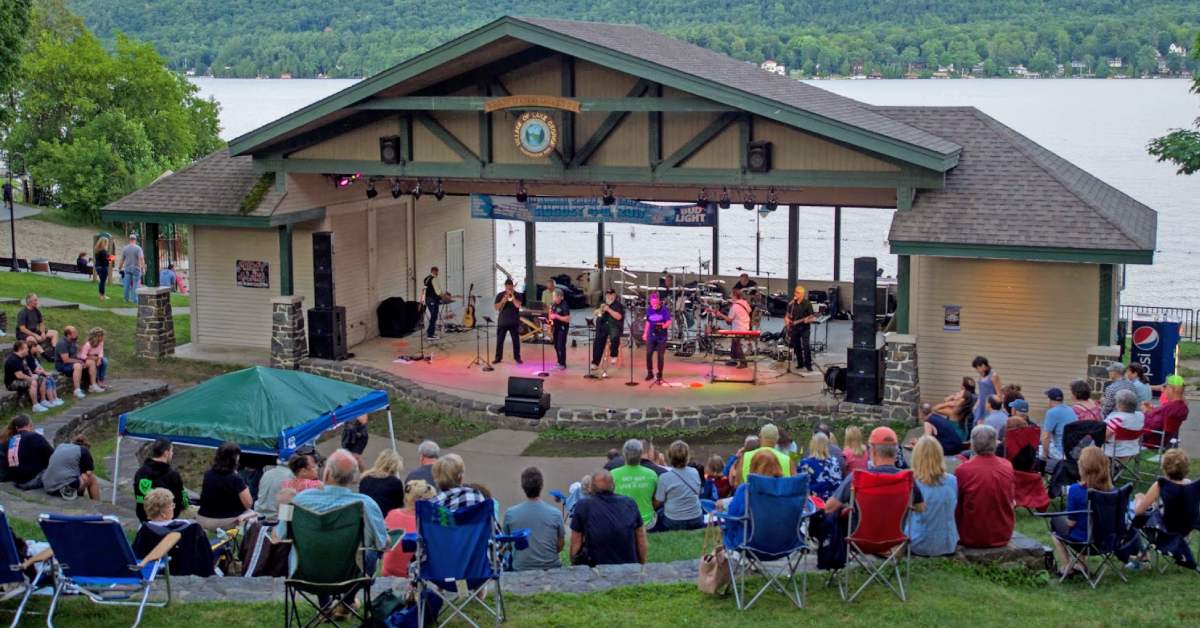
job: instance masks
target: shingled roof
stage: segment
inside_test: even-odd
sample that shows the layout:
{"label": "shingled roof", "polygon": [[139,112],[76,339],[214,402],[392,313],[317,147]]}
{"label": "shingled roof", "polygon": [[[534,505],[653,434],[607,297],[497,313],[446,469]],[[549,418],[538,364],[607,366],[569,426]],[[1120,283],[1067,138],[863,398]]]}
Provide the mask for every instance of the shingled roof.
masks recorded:
{"label": "shingled roof", "polygon": [[896,212],[889,236],[889,241],[962,245],[1151,252],[1155,249],[1157,218],[1156,212],[974,107],[873,107],[878,113],[919,128],[933,131],[964,146],[957,166],[946,174],[944,189],[919,190],[911,210]]}
{"label": "shingled roof", "polygon": [[267,192],[257,207],[248,213],[241,210],[242,202],[263,175],[256,171],[251,157],[231,156],[228,149],[221,149],[172,174],[166,176],[104,207],[103,211],[114,212],[165,213],[199,215],[218,215],[269,216],[283,193],[273,190]]}

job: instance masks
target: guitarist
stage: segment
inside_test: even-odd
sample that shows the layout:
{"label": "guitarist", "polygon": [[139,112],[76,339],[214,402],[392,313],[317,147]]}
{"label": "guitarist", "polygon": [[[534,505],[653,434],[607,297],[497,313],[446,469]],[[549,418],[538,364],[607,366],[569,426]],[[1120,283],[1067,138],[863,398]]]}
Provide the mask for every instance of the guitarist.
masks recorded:
{"label": "guitarist", "polygon": [[435,266],[430,268],[430,273],[423,279],[424,291],[424,300],[429,316],[429,320],[426,335],[427,339],[431,340],[438,339],[435,333],[440,307],[442,303],[442,290],[438,279],[439,271],[438,267]]}
{"label": "guitarist", "polygon": [[566,370],[567,340],[571,316],[570,307],[564,302],[564,292],[556,287],[552,293],[552,301],[548,310],[548,316],[552,324],[552,337],[557,359],[558,369]]}
{"label": "guitarist", "polygon": [[810,339],[810,326],[816,319],[812,304],[806,297],[806,291],[803,286],[797,285],[794,291],[793,299],[789,302],[784,321],[784,329],[789,333],[789,343],[797,360],[797,369],[802,368],[809,372],[813,372]]}

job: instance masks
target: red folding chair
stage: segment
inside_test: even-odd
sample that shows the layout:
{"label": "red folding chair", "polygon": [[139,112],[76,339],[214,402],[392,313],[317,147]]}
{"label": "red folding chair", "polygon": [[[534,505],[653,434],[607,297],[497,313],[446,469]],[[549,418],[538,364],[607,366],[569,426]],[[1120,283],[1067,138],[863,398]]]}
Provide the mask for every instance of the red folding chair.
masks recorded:
{"label": "red folding chair", "polygon": [[[852,594],[846,595],[850,588],[849,569],[842,569],[839,588],[844,600],[853,601],[873,582],[877,581],[885,585],[903,601],[908,599],[903,583],[910,570],[911,553],[908,536],[904,532],[911,505],[914,482],[912,472],[907,470],[897,474],[886,474],[858,471],[853,474],[850,507],[849,533],[846,538],[848,561],[852,559],[866,572],[867,578]],[[901,557],[904,563],[903,573],[900,566]],[[869,557],[879,557],[879,561]]]}
{"label": "red folding chair", "polygon": [[1036,458],[1036,453],[1040,443],[1041,429],[1036,426],[1028,426],[1006,431],[1004,438],[1004,456],[1012,463],[1014,471],[1014,494],[1016,506],[1025,508],[1031,511],[1044,511],[1049,505],[1050,499],[1040,473],[1034,470],[1033,462]]}

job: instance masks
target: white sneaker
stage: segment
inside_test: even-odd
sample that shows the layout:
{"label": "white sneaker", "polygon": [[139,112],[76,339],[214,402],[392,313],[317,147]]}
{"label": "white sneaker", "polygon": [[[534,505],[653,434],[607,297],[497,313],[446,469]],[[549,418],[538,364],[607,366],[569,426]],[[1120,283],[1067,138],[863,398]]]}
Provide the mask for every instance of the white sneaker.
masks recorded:
{"label": "white sneaker", "polygon": [[600,377],[603,378],[608,378],[608,373],[606,369],[604,370],[602,370],[601,373]]}
{"label": "white sneaker", "polygon": [[59,407],[65,404],[65,402],[60,398],[58,398],[54,400],[49,403],[54,407]]}
{"label": "white sneaker", "polygon": [[610,364],[614,366],[616,366],[618,363],[618,358],[617,358],[613,357],[615,358],[610,358]]}
{"label": "white sneaker", "polygon": [[95,384],[94,384],[89,387],[88,392],[95,393],[100,393],[105,392],[105,389]]}
{"label": "white sneaker", "polygon": [[38,413],[47,412],[48,408],[39,403],[32,405],[32,412]]}
{"label": "white sneaker", "polygon": [[74,396],[78,399],[82,399],[86,398],[86,394],[84,393],[82,389],[76,388],[74,391]]}

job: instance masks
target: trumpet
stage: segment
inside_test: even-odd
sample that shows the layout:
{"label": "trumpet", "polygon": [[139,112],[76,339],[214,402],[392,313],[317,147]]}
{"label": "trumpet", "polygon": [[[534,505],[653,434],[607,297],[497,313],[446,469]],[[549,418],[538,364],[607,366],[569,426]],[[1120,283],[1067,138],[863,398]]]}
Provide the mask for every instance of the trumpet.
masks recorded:
{"label": "trumpet", "polygon": [[595,318],[599,318],[603,315],[605,307],[606,307],[608,303],[602,302],[599,306],[595,308],[593,314]]}

